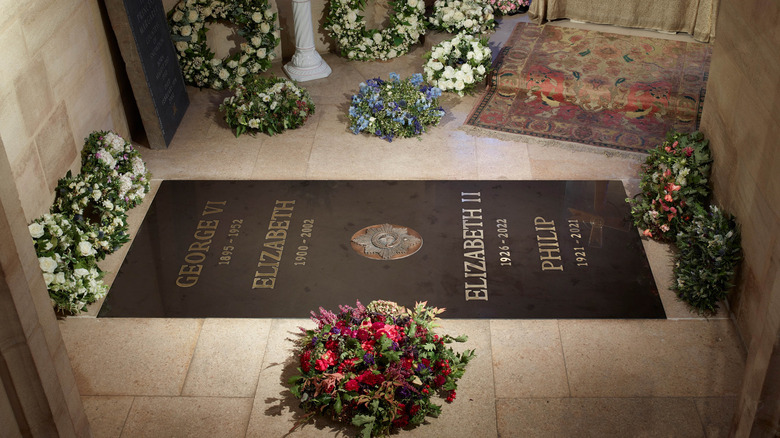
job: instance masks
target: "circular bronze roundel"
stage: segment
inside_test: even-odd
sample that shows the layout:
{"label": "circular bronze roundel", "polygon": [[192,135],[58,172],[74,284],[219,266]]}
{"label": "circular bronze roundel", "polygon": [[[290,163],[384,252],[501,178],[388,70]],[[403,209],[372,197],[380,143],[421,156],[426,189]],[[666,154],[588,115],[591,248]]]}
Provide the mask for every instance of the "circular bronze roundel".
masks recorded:
{"label": "circular bronze roundel", "polygon": [[381,260],[394,260],[404,258],[413,255],[421,248],[423,241],[419,233],[409,228],[396,225],[386,224],[374,225],[361,229],[352,236],[351,243],[353,249],[362,256],[372,259]]}

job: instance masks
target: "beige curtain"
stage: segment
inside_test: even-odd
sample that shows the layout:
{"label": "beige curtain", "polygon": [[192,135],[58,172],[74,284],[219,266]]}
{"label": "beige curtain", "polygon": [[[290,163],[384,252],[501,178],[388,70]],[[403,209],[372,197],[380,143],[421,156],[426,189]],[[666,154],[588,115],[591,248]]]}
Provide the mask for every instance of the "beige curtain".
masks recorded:
{"label": "beige curtain", "polygon": [[528,14],[533,21],[539,24],[552,20],[565,18],[599,24],[607,24],[628,27],[690,33],[697,41],[708,42],[714,38],[719,0],[532,0]]}

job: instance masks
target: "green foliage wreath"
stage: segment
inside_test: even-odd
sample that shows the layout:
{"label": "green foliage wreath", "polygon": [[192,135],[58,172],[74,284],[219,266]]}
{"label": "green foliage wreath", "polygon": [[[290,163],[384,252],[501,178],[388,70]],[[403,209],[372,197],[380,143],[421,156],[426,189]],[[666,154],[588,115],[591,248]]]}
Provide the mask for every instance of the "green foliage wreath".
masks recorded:
{"label": "green foliage wreath", "polygon": [[[168,17],[173,39],[186,84],[219,89],[242,83],[245,76],[267,70],[275,56],[274,50],[280,41],[279,30],[276,25],[276,14],[271,11],[267,0],[235,0],[223,1],[201,0],[182,0],[170,12]],[[220,20],[226,20],[238,26],[238,34],[247,40],[241,44],[241,51],[222,59],[216,58],[206,43],[207,23]]]}
{"label": "green foliage wreath", "polygon": [[381,30],[367,29],[364,17],[361,14],[365,7],[365,0],[331,0],[325,23],[325,27],[340,49],[341,55],[351,60],[372,61],[377,59],[386,60],[406,54],[425,32],[425,4],[423,0],[402,0],[390,1],[389,5],[391,10],[388,27]]}

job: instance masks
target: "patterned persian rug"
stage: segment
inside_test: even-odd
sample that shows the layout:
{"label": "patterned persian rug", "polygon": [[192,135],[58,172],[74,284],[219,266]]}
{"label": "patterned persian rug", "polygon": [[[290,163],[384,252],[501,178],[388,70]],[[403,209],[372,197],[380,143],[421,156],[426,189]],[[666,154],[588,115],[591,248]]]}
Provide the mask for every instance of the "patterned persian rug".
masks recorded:
{"label": "patterned persian rug", "polygon": [[466,120],[466,129],[473,127],[491,130],[493,137],[500,133],[521,134],[636,152],[645,152],[661,143],[668,131],[692,132],[698,129],[708,73],[711,50],[709,45],[621,35],[561,27],[519,23],[497,58],[488,88]]}

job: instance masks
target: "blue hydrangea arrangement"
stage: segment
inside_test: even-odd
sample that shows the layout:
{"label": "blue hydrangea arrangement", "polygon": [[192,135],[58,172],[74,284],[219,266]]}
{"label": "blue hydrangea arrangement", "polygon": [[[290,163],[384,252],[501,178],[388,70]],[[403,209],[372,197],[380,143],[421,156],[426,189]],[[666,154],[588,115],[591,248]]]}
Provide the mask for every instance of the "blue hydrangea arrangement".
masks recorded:
{"label": "blue hydrangea arrangement", "polygon": [[427,126],[436,126],[445,112],[439,105],[438,99],[441,95],[441,90],[424,82],[422,74],[417,73],[403,80],[395,73],[390,73],[388,82],[376,77],[360,84],[359,93],[352,96],[352,103],[349,109],[350,128],[354,134],[366,132],[390,141],[395,137],[418,137],[425,131]]}

